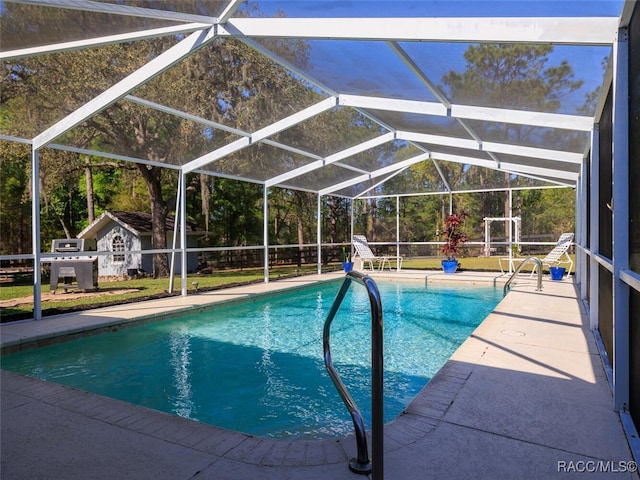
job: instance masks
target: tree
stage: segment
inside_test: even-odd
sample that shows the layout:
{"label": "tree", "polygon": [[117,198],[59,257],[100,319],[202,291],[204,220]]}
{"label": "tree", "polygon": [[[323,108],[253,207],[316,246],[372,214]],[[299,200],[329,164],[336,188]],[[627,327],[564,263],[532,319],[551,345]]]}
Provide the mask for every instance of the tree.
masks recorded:
{"label": "tree", "polygon": [[[252,131],[294,111],[302,95],[310,96],[310,89],[272,61],[238,41],[232,39],[213,43],[145,85],[134,93],[147,99],[238,128]],[[19,62],[5,62],[5,75],[2,79],[3,105],[14,113],[11,130],[18,136],[30,138],[89,100],[144,64],[146,59],[156,57],[179,39],[172,37],[161,37],[156,39],[24,59]],[[165,220],[172,204],[166,197],[167,185],[175,191],[176,176],[157,164],[179,164],[209,151],[229,140],[232,136],[126,101],[121,101],[107,108],[63,136],[61,141],[74,146],[124,154],[153,162],[136,166],[148,189],[148,206],[153,218],[152,248],[158,249],[166,247]],[[306,61],[306,50],[302,42],[275,43],[276,51],[299,66]],[[15,17],[16,22],[39,22],[43,11],[9,3],[4,14]],[[154,277],[168,273],[167,255],[154,255]],[[66,25],[62,10],[52,9],[46,21]],[[239,160],[252,169],[260,152],[250,151]],[[83,162],[87,170],[85,191],[91,211],[91,166]],[[204,202],[207,196],[205,191],[201,196]]]}
{"label": "tree", "polygon": [[[3,63],[5,75],[2,79],[2,90],[10,93],[3,97],[3,111],[11,112],[7,131],[17,136],[30,138],[62,118],[143,64],[146,59],[162,50],[163,42],[175,43],[176,39],[160,39],[131,45],[116,45],[79,51],[32,57]],[[133,130],[133,122],[128,128],[124,127],[124,121],[116,116],[108,117],[119,110],[115,107],[106,113],[92,118],[80,127],[69,132],[56,141],[83,148],[102,148],[115,144],[126,149],[134,144],[135,135],[126,135]],[[62,153],[52,153],[48,155],[50,162],[61,159],[60,168],[53,167],[46,175],[45,187],[59,183],[51,175],[56,172],[70,172],[89,167],[86,163]],[[50,190],[42,189],[45,215],[42,224],[47,226],[46,216],[49,212],[59,218],[66,235],[70,235],[72,230],[64,221],[63,211],[66,207],[58,195],[51,195],[59,190]],[[15,15],[16,22],[38,22],[43,11],[9,4],[3,14]],[[157,184],[159,174],[140,169],[149,181],[157,183],[149,186],[151,200],[160,190]],[[66,25],[63,10],[51,9],[46,21]],[[85,190],[88,199],[93,197],[90,189],[92,184],[88,182]],[[155,152],[150,147],[143,158],[153,157]],[[139,131],[138,140],[145,139],[148,132]],[[43,157],[42,166],[46,169],[46,162]],[[157,224],[161,221],[164,229],[164,219],[160,218]],[[77,177],[73,177],[74,182],[77,188]],[[154,54],[151,46],[157,47]],[[163,237],[161,248],[165,246]],[[72,182],[67,182],[69,189]]]}
{"label": "tree", "polygon": [[31,242],[31,238],[29,220],[31,216],[31,204],[29,196],[30,168],[30,148],[26,145],[0,141],[0,232],[2,232],[2,242],[0,242],[0,253],[5,255],[25,253],[29,249]]}
{"label": "tree", "polygon": [[[574,80],[572,67],[564,60],[554,66],[549,66],[549,55],[554,48],[548,45],[491,44],[471,45],[463,55],[467,63],[465,72],[459,73],[452,70],[442,78],[442,88],[453,103],[468,104],[492,107],[497,106],[519,110],[535,110],[549,112],[556,112],[561,104],[561,99],[579,88],[583,82]],[[516,144],[542,134],[539,128],[506,123],[494,123],[484,122],[473,127],[481,138],[496,142]],[[483,171],[478,167],[470,167],[469,174],[478,178],[481,188],[495,188],[498,184],[509,188],[511,178],[508,173]],[[493,200],[491,193],[484,193],[482,197],[482,213],[486,214]],[[508,200],[508,192],[504,193],[503,201],[505,218],[509,216],[511,207]],[[505,228],[505,235],[508,231],[508,224]]]}

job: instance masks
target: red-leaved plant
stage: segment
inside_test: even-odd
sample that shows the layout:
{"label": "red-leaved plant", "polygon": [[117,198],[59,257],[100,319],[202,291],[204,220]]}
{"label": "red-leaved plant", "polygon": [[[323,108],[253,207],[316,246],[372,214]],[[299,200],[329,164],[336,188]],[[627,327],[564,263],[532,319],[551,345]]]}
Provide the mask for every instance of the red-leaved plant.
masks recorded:
{"label": "red-leaved plant", "polygon": [[461,246],[468,240],[468,236],[462,231],[464,221],[468,215],[464,212],[457,214],[452,214],[446,217],[444,224],[444,230],[442,234],[446,242],[441,251],[448,256],[448,260],[455,260],[455,255],[459,253]]}

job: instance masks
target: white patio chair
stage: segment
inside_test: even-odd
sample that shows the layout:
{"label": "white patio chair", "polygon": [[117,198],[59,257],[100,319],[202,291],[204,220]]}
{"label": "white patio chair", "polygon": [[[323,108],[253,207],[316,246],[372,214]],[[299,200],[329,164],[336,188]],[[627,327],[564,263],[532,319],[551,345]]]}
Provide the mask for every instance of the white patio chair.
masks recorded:
{"label": "white patio chair", "polygon": [[[567,276],[571,273],[573,262],[567,252],[571,244],[574,237],[574,233],[563,233],[558,240],[555,247],[541,260],[543,265],[547,265],[548,267],[557,266],[565,264],[569,265]],[[537,271],[537,264],[534,264],[532,275]]]}
{"label": "white patio chair", "polygon": [[366,237],[362,235],[354,235],[352,240],[356,251],[356,256],[361,258],[363,262],[363,269],[366,269],[365,265],[368,264],[371,270],[374,271],[374,262],[378,262],[378,270],[382,271],[386,264],[391,269],[390,257],[396,259],[399,271],[401,269],[402,261],[402,257],[398,256],[379,256],[375,255],[369,246]]}

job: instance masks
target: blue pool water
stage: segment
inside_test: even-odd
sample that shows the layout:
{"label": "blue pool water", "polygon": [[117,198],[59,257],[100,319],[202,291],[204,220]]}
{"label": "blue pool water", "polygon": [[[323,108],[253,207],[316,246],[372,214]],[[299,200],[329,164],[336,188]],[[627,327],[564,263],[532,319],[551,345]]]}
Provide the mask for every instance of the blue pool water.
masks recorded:
{"label": "blue pool water", "polygon": [[[245,433],[282,438],[322,438],[353,433],[351,419],[324,367],[322,352],[322,335],[324,322],[339,287],[338,283],[332,283],[256,299],[245,303],[220,306],[201,312],[3,356],[2,368]],[[378,282],[384,313],[384,346],[385,422],[399,414],[500,300],[502,293],[493,288],[467,288],[435,286],[418,283]],[[370,339],[371,323],[369,299],[363,286],[354,282],[331,326],[332,357],[336,368],[370,426]]]}

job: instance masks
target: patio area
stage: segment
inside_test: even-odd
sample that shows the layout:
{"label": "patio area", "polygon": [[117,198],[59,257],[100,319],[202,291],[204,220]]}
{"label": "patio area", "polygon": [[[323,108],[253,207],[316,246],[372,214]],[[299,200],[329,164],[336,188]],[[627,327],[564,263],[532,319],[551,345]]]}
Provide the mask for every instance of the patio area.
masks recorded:
{"label": "patio area", "polygon": [[[611,391],[586,312],[572,278],[554,282],[545,277],[542,292],[536,291],[535,280],[524,275],[513,284],[511,291],[397,419],[385,425],[385,477],[391,479],[428,478],[570,478],[591,473],[590,478],[639,478],[619,415],[614,411]],[[248,436],[92,394],[2,371],[2,461],[0,474],[4,478],[131,479],[354,479],[359,477],[348,470],[348,459],[355,455],[354,437],[292,442]],[[190,296],[103,309],[0,326],[3,350],[34,342],[46,344],[60,335],[78,335],[178,309],[198,308],[204,304],[335,278],[338,274],[303,277]],[[461,272],[455,275],[421,271],[401,271],[392,276],[428,282],[457,281],[471,284],[490,283],[500,289],[508,277],[494,273]]]}

